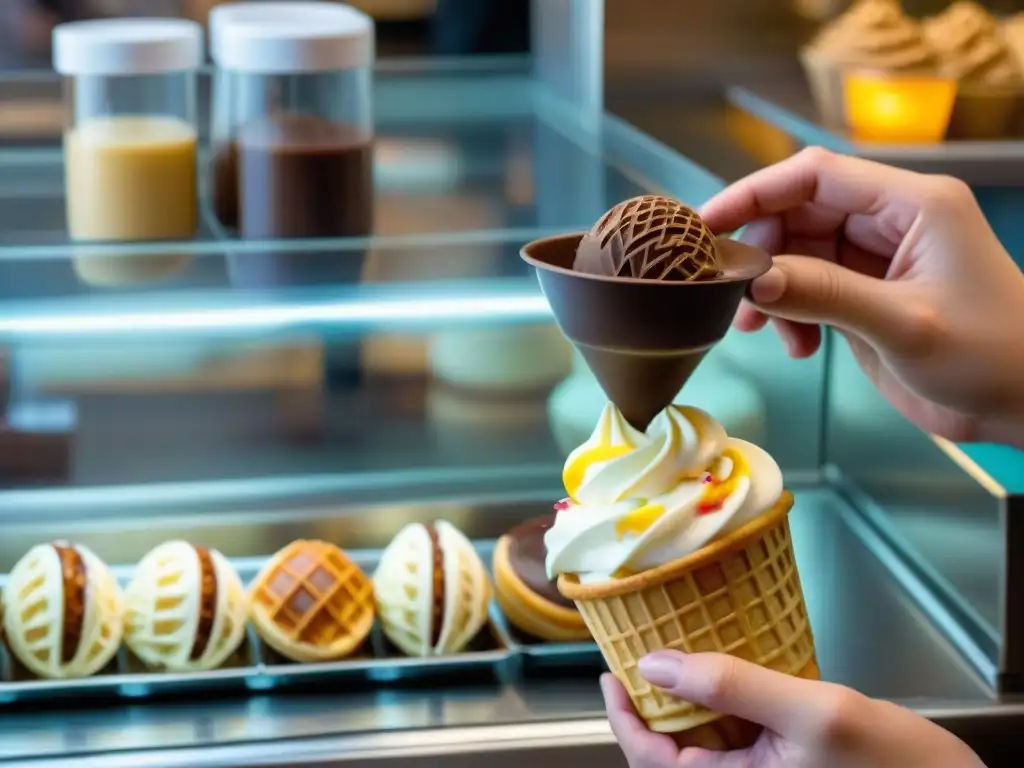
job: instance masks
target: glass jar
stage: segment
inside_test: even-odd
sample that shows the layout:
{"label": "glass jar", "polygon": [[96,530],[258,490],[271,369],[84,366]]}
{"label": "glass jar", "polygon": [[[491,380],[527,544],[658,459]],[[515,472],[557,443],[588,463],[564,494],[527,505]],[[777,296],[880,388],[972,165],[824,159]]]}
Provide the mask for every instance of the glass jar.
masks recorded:
{"label": "glass jar", "polygon": [[135,241],[192,238],[197,228],[196,155],[196,74],[203,61],[202,27],[190,21],[164,19],[125,19],[76,22],[60,25],[54,30],[54,69],[64,77],[66,128],[64,136],[67,230],[75,241]]}
{"label": "glass jar", "polygon": [[247,239],[331,237],[368,235],[372,228],[373,199],[372,170],[373,121],[371,88],[374,44],[372,19],[348,6],[322,2],[233,3],[213,9],[210,19],[211,55],[216,67],[212,135],[215,151],[212,171],[214,208],[220,221]]}

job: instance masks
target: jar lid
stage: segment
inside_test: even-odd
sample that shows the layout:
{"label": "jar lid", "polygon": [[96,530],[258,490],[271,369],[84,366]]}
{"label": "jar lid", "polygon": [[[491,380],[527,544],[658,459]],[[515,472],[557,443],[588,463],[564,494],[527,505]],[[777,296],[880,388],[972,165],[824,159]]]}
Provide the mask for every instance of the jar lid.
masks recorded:
{"label": "jar lid", "polygon": [[53,30],[53,66],[58,73],[66,75],[112,75],[155,74],[198,69],[203,63],[203,40],[202,27],[195,22],[177,19],[153,19],[118,19],[71,22],[59,25]]}
{"label": "jar lid", "polygon": [[212,9],[209,18],[211,59],[221,68],[245,73],[274,74],[333,71],[372,66],[374,56],[374,24],[369,16],[348,6],[329,2],[252,2],[221,5]]}

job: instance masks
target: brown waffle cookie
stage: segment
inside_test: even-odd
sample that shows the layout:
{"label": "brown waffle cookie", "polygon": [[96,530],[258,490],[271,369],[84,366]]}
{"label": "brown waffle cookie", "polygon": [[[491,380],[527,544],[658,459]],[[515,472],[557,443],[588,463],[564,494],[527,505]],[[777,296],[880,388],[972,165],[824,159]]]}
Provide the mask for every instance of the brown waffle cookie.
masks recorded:
{"label": "brown waffle cookie", "polygon": [[250,587],[250,607],[252,621],[261,638],[278,653],[294,661],[309,662],[335,660],[348,656],[358,649],[369,635],[374,619],[373,589],[369,578],[335,545],[320,541],[299,540],[290,544],[276,554],[259,573]]}

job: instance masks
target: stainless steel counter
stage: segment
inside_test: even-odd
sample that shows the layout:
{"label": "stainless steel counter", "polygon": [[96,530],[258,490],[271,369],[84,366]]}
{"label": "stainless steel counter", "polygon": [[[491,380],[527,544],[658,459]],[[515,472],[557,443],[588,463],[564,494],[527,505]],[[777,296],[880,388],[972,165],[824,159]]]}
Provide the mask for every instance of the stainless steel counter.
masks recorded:
{"label": "stainless steel counter", "polygon": [[[574,747],[571,761],[593,760],[595,765],[620,765],[604,722],[594,669],[544,680],[534,676],[487,684],[343,691],[314,690],[291,695],[200,701],[184,699],[133,705],[82,706],[85,702],[69,702],[70,708],[0,713],[0,758],[31,764],[88,766],[285,765],[376,764],[385,759],[413,760],[413,764],[431,765],[443,755],[446,765],[479,765],[484,751],[489,765],[514,765],[528,749],[530,763],[542,766],[566,758],[565,748]],[[826,487],[798,487],[793,522],[797,552],[824,678],[853,686],[869,694],[901,702],[969,735],[981,750],[1024,722],[1024,706],[997,702],[984,682],[964,663],[873,552],[870,532],[838,494]],[[1,546],[5,562],[28,541],[47,537],[57,528],[111,557],[116,551],[129,560],[145,548],[174,535],[201,537],[215,545],[260,546],[267,552],[297,536],[322,536],[372,547],[405,518],[439,516],[455,520],[474,538],[498,536],[512,521],[543,508],[556,492],[554,477],[550,485],[538,487],[534,502],[443,505],[395,504],[373,511],[329,505],[287,511],[287,522],[250,516],[217,522],[138,512],[132,531],[112,527],[113,514],[76,522],[74,513],[7,525]]]}

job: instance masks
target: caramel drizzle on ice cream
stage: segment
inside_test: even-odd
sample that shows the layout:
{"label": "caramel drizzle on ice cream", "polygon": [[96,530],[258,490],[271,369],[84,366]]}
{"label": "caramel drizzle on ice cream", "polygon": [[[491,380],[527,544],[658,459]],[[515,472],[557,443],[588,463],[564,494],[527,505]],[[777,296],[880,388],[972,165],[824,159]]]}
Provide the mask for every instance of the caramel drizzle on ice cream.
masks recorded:
{"label": "caramel drizzle on ice cream", "polygon": [[208,646],[211,639],[216,613],[218,590],[218,583],[215,566],[212,556],[208,550],[198,545],[192,545],[198,557],[200,572],[200,590],[199,613],[195,636],[189,659],[195,661],[202,657]]}
{"label": "caramel drizzle on ice cream", "polygon": [[446,582],[444,564],[444,554],[440,542],[439,534],[433,523],[425,526],[430,538],[432,550],[432,565],[433,569],[432,580],[432,602],[430,626],[430,643],[432,650],[440,642],[445,612],[445,594]]}
{"label": "caramel drizzle on ice cream", "polygon": [[998,26],[998,21],[986,10],[973,2],[956,2],[940,15],[925,23],[925,33],[932,44],[939,52],[944,73],[953,78],[970,82],[998,85],[1012,85],[1024,80],[1020,66]]}
{"label": "caramel drizzle on ice cream", "polygon": [[828,27],[812,44],[812,49],[843,65],[902,72],[933,71],[938,67],[938,58],[932,46],[925,37],[919,24],[905,15],[894,0],[860,0]]}
{"label": "caramel drizzle on ice cream", "polygon": [[68,664],[74,659],[81,644],[84,626],[88,577],[86,565],[81,555],[73,546],[53,544],[53,547],[60,561],[63,585],[63,610],[61,652],[62,664]]}

